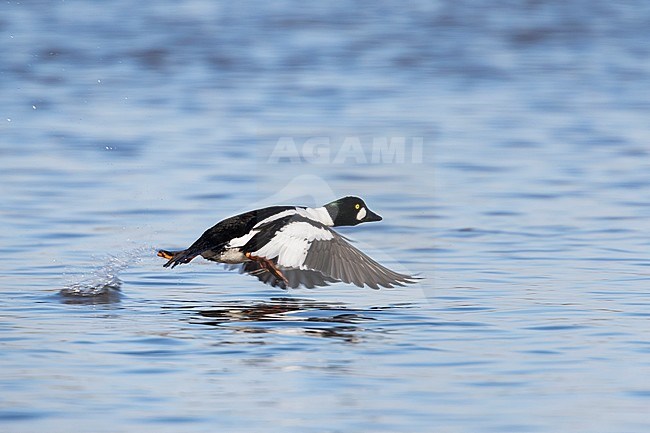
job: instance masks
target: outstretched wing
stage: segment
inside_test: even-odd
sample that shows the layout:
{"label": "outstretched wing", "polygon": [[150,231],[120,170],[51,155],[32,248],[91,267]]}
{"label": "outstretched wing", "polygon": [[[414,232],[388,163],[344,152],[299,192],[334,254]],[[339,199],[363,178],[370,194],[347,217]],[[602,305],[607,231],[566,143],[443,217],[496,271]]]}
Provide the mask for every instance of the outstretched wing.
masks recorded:
{"label": "outstretched wing", "polygon": [[304,263],[306,268],[315,270],[344,282],[354,284],[360,287],[365,285],[378,290],[380,286],[385,287],[402,286],[409,283],[415,283],[416,277],[395,272],[383,266],[350,244],[342,237],[336,234],[333,238],[327,241],[319,240],[314,240],[311,244]]}
{"label": "outstretched wing", "polygon": [[246,252],[272,260],[283,273],[288,271],[297,272],[305,271],[320,273],[323,277],[356,285],[360,287],[366,285],[372,288],[400,286],[414,282],[415,278],[408,275],[397,273],[383,266],[354,247],[340,235],[321,223],[297,215],[293,215],[269,223],[267,227],[260,227],[260,233],[252,238],[242,249]]}

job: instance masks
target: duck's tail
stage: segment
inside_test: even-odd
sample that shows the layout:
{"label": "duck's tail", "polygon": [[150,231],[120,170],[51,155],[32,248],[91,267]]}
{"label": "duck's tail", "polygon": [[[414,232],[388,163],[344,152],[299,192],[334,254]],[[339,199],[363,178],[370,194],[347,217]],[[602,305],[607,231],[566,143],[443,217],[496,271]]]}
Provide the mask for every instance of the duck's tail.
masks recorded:
{"label": "duck's tail", "polygon": [[187,250],[176,251],[158,250],[157,256],[161,257],[168,260],[163,266],[167,267],[171,266],[173,268],[178,265],[188,263],[198,255],[198,254],[190,249],[185,249]]}

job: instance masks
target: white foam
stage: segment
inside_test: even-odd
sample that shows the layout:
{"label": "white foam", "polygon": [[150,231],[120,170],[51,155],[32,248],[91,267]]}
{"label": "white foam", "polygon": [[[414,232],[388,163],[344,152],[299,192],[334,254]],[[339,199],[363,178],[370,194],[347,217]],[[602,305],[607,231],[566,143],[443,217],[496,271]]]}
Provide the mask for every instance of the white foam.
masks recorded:
{"label": "white foam", "polygon": [[103,264],[87,273],[80,276],[74,280],[67,283],[59,293],[64,296],[69,297],[91,297],[104,295],[109,292],[119,290],[122,283],[117,275],[133,264],[140,262],[145,254],[150,254],[153,249],[152,247],[141,247],[136,249],[123,252],[117,255],[110,255],[101,260]]}

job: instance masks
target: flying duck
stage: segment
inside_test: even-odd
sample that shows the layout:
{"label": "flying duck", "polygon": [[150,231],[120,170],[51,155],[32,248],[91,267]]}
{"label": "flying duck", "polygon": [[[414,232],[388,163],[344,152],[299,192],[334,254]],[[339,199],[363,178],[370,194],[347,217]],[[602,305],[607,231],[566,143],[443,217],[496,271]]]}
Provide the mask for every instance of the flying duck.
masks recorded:
{"label": "flying duck", "polygon": [[233,268],[256,277],[264,283],[284,289],[302,286],[309,288],[343,282],[361,287],[366,285],[372,288],[402,286],[406,283],[413,283],[417,278],[389,270],[353,246],[342,236],[330,227],[353,226],[366,222],[381,221],[381,217],[369,209],[362,199],[349,195],[317,208],[298,206],[275,206],[254,210],[225,219],[204,232],[189,248],[179,251],[159,250],[157,255],[168,260],[163,266],[173,268],[178,265],[188,263],[200,254],[205,259],[229,265]]}

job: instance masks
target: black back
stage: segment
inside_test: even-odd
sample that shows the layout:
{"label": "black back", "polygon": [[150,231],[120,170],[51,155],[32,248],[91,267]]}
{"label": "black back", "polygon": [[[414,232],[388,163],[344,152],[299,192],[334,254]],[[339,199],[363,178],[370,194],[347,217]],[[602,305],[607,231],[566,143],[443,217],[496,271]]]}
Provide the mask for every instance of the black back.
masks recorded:
{"label": "black back", "polygon": [[217,251],[224,247],[231,239],[243,236],[252,230],[255,225],[261,221],[277,213],[287,210],[295,209],[295,206],[273,206],[247,212],[227,218],[223,220],[204,232],[186,251],[197,255],[204,251],[208,250]]}

